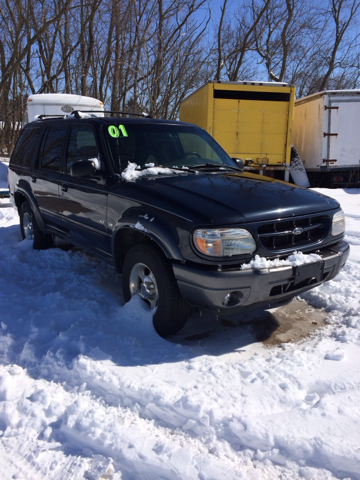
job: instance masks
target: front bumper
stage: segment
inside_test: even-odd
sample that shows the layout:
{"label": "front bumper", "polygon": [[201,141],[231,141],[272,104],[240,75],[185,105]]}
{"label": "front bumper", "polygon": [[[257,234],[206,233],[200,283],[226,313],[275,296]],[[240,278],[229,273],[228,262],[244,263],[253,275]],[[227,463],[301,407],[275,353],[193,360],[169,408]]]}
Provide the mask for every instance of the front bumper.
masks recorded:
{"label": "front bumper", "polygon": [[264,307],[293,297],[299,294],[335,277],[345,264],[349,255],[350,247],[345,241],[324,249],[319,253],[323,260],[295,267],[287,266],[259,269],[244,270],[236,269],[225,271],[213,271],[203,270],[179,264],[173,264],[174,273],[181,293],[187,301],[203,310],[212,310],[225,312],[229,314],[247,310],[251,308]]}

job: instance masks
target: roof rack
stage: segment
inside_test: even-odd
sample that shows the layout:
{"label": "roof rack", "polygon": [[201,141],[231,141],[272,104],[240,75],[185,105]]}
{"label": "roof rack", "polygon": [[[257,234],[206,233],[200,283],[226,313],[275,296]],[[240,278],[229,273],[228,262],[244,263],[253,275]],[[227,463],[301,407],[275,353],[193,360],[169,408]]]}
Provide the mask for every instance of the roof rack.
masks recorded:
{"label": "roof rack", "polygon": [[64,118],[70,115],[73,115],[78,119],[82,118],[80,113],[90,114],[94,113],[113,114],[117,114],[129,116],[134,116],[148,118],[154,118],[149,114],[145,112],[139,113],[141,114],[129,112],[115,111],[93,110],[73,110],[70,114],[66,115],[44,114],[39,115],[38,114],[37,119],[42,120],[48,118]]}
{"label": "roof rack", "polygon": [[88,111],[82,110],[75,110],[69,115],[74,114],[76,118],[81,118],[80,113],[90,113],[88,114],[94,113],[119,114],[129,116],[135,116],[148,118],[152,118],[152,116],[151,115],[144,112],[140,113],[125,112],[119,111],[114,111],[94,110],[86,110]]}

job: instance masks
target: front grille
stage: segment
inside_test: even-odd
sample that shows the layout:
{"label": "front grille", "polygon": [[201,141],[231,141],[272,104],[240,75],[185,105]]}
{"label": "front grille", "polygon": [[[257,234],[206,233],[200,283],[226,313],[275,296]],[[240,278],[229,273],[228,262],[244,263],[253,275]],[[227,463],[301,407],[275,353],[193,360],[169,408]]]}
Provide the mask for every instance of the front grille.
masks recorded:
{"label": "front grille", "polygon": [[328,233],[329,223],[329,218],[325,216],[317,216],[315,217],[308,217],[281,221],[281,220],[261,225],[258,229],[258,233],[260,241],[263,247],[269,250],[274,251],[288,249],[295,249],[302,246],[319,242]]}

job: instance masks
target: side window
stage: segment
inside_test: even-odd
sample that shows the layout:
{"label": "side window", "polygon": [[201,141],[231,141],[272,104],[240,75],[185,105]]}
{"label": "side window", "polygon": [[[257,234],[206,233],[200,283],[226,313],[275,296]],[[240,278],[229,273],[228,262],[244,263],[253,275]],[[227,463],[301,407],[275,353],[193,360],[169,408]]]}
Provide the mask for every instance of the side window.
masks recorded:
{"label": "side window", "polygon": [[97,147],[94,133],[91,127],[79,125],[72,127],[69,142],[67,153],[67,160],[66,173],[70,175],[70,168],[75,161],[82,160],[93,160],[97,169],[100,169],[99,153]]}
{"label": "side window", "polygon": [[28,167],[30,166],[35,150],[40,131],[40,128],[28,128],[23,131],[17,143],[16,147],[14,151],[11,159],[11,163],[21,166]]}
{"label": "side window", "polygon": [[46,131],[41,143],[39,163],[39,168],[60,172],[60,167],[62,148],[64,144],[65,140],[66,130],[66,126],[60,126],[58,127],[51,127]]}

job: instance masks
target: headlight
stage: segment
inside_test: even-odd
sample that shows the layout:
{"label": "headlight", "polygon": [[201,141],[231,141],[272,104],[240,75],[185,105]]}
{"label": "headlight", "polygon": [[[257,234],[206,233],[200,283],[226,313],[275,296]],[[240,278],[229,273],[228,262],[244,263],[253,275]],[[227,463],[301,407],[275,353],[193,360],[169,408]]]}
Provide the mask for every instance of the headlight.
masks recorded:
{"label": "headlight", "polygon": [[343,210],[339,210],[333,217],[332,224],[332,235],[335,236],[339,235],[345,232],[345,218]]}
{"label": "headlight", "polygon": [[244,229],[228,229],[222,228],[220,229],[199,229],[195,231],[193,235],[194,243],[198,251],[206,255],[217,257],[221,257],[253,253],[256,249],[256,243],[251,233]]}

